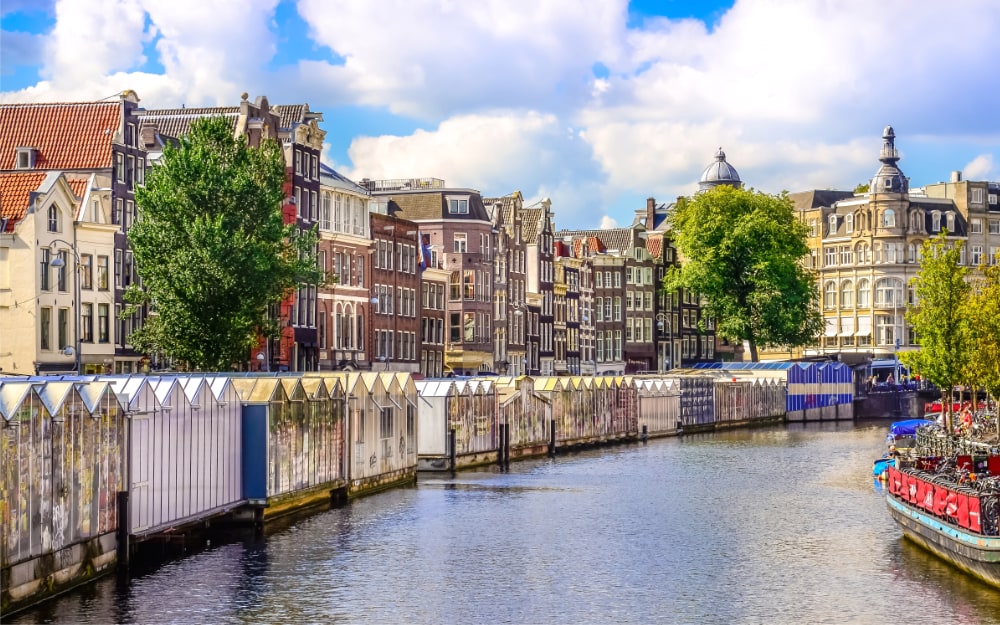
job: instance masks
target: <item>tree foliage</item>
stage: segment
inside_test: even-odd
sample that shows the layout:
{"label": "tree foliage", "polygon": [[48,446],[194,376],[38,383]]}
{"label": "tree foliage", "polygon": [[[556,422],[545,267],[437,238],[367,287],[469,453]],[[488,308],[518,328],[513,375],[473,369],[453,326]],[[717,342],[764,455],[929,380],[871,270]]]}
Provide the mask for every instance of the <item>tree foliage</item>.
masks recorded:
{"label": "tree foliage", "polygon": [[[966,362],[965,379],[975,388],[983,388],[995,403],[1000,399],[1000,265],[982,267],[984,278],[975,282],[965,307],[965,314],[969,322],[970,338],[970,356]],[[1000,434],[1000,423],[998,423],[998,434]]]}
{"label": "tree foliage", "polygon": [[951,428],[951,410],[954,387],[966,380],[968,362],[972,343],[967,304],[971,288],[966,278],[968,269],[960,263],[961,242],[949,242],[946,238],[947,233],[943,232],[923,244],[919,273],[910,281],[915,291],[915,305],[907,307],[906,318],[916,334],[919,349],[902,353],[901,360],[915,372],[942,389],[946,426]]}
{"label": "tree foliage", "polygon": [[807,229],[795,216],[793,205],[787,195],[776,196],[727,186],[720,186],[689,198],[681,198],[670,218],[671,235],[682,257],[682,267],[671,269],[665,277],[663,287],[669,290],[680,288],[692,289],[704,296],[706,313],[716,319],[716,333],[725,339],[748,342],[752,361],[758,360],[758,347],[798,346],[812,342],[822,330],[823,322],[815,279],[800,262],[809,251],[806,241]]}
{"label": "tree foliage", "polygon": [[264,141],[260,147],[249,147],[243,137],[235,138],[231,126],[223,117],[195,121],[189,135],[164,150],[162,160],[147,174],[145,187],[137,188],[138,219],[128,233],[143,288],[132,284],[126,296],[130,306],[125,315],[146,304],[152,311],[143,327],[129,336],[129,342],[145,353],[160,352],[195,370],[227,370],[246,361],[260,334],[268,332],[267,306],[280,301],[298,282],[318,282],[314,251],[315,234],[299,234],[292,225],[284,225],[281,212],[285,166],[281,146],[275,141]]}

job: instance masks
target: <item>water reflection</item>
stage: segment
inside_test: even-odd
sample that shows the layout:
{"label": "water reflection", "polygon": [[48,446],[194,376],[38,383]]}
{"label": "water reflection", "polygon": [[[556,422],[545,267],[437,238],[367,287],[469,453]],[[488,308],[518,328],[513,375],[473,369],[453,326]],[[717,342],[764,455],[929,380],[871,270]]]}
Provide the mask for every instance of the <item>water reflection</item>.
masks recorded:
{"label": "water reflection", "polygon": [[879,623],[886,620],[939,624],[999,622],[1000,593],[962,574],[902,538],[871,479],[871,460],[883,450],[886,423],[795,426],[694,435],[512,464],[508,473],[494,469],[422,478],[417,487],[391,491],[296,522],[264,539],[223,545],[173,563],[120,587],[109,579],[22,616],[13,622],[232,623],[338,622],[345,623]]}

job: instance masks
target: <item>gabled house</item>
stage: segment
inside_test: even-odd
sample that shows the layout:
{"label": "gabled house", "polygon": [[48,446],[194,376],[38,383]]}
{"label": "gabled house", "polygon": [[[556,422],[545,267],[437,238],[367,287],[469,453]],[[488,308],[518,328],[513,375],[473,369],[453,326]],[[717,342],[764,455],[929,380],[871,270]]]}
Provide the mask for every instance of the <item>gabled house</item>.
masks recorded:
{"label": "gabled house", "polygon": [[110,262],[114,249],[114,227],[76,228],[75,221],[83,199],[90,197],[93,176],[74,177],[58,172],[26,172],[0,173],[0,222],[4,226],[0,234],[0,371],[9,374],[36,375],[50,373],[101,373],[111,369],[114,295],[110,287]]}
{"label": "gabled house", "polygon": [[[138,98],[133,91],[124,91],[121,95],[105,101],[45,104],[0,104],[0,174],[25,173],[63,174],[68,184],[77,186],[75,203],[69,222],[92,222],[100,215],[110,219],[103,222],[113,233],[114,249],[98,252],[78,247],[73,227],[63,231],[61,246],[68,254],[68,271],[72,273],[92,271],[77,265],[77,260],[98,263],[96,270],[109,276],[97,314],[108,308],[107,317],[98,317],[98,323],[107,322],[106,343],[99,339],[93,346],[83,343],[84,370],[110,370],[117,373],[139,371],[147,361],[128,344],[127,336],[143,322],[145,310],[127,319],[121,318],[124,291],[137,277],[127,241],[127,230],[136,218],[135,188],[143,184],[147,157],[139,141]],[[13,225],[9,220],[4,231],[12,233]],[[98,200],[99,210],[94,211],[93,200]],[[18,211],[22,208],[15,205],[11,210]]]}

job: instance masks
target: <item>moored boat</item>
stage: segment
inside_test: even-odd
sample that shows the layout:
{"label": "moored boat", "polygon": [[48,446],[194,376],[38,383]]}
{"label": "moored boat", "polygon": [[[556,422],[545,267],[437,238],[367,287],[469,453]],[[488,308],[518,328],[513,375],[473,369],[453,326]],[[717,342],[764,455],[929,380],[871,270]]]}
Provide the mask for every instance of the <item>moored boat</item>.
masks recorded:
{"label": "moored boat", "polygon": [[955,445],[948,455],[930,455],[928,441],[919,439],[929,437],[938,439],[936,451],[941,451],[942,432],[936,432],[937,425],[923,427],[924,434],[918,433],[917,455],[913,461],[902,461],[885,469],[887,505],[891,516],[899,525],[905,537],[967,572],[1000,589],[1000,452],[997,447],[969,441],[949,441]]}

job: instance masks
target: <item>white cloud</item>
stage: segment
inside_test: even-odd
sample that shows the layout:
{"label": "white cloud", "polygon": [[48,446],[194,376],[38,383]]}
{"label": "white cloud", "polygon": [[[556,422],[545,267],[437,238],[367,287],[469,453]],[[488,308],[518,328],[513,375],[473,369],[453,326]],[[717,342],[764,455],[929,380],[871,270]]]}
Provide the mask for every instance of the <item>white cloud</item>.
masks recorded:
{"label": "white cloud", "polygon": [[606,215],[601,218],[599,226],[600,229],[610,229],[617,228],[618,225],[615,219]]}
{"label": "white cloud", "polygon": [[994,161],[992,154],[980,154],[962,168],[965,179],[995,179],[998,173]]}
{"label": "white cloud", "polygon": [[345,59],[344,65],[326,67],[322,75],[329,89],[345,91],[358,103],[383,105],[398,113],[423,119],[439,119],[484,107],[558,110],[573,109],[581,98],[589,97],[593,76],[591,66],[598,60],[614,61],[621,55],[627,4],[624,0],[550,0],[512,5],[508,0],[457,2],[450,0],[389,0],[375,3],[364,0],[300,0],[298,12],[309,25],[312,38]]}

